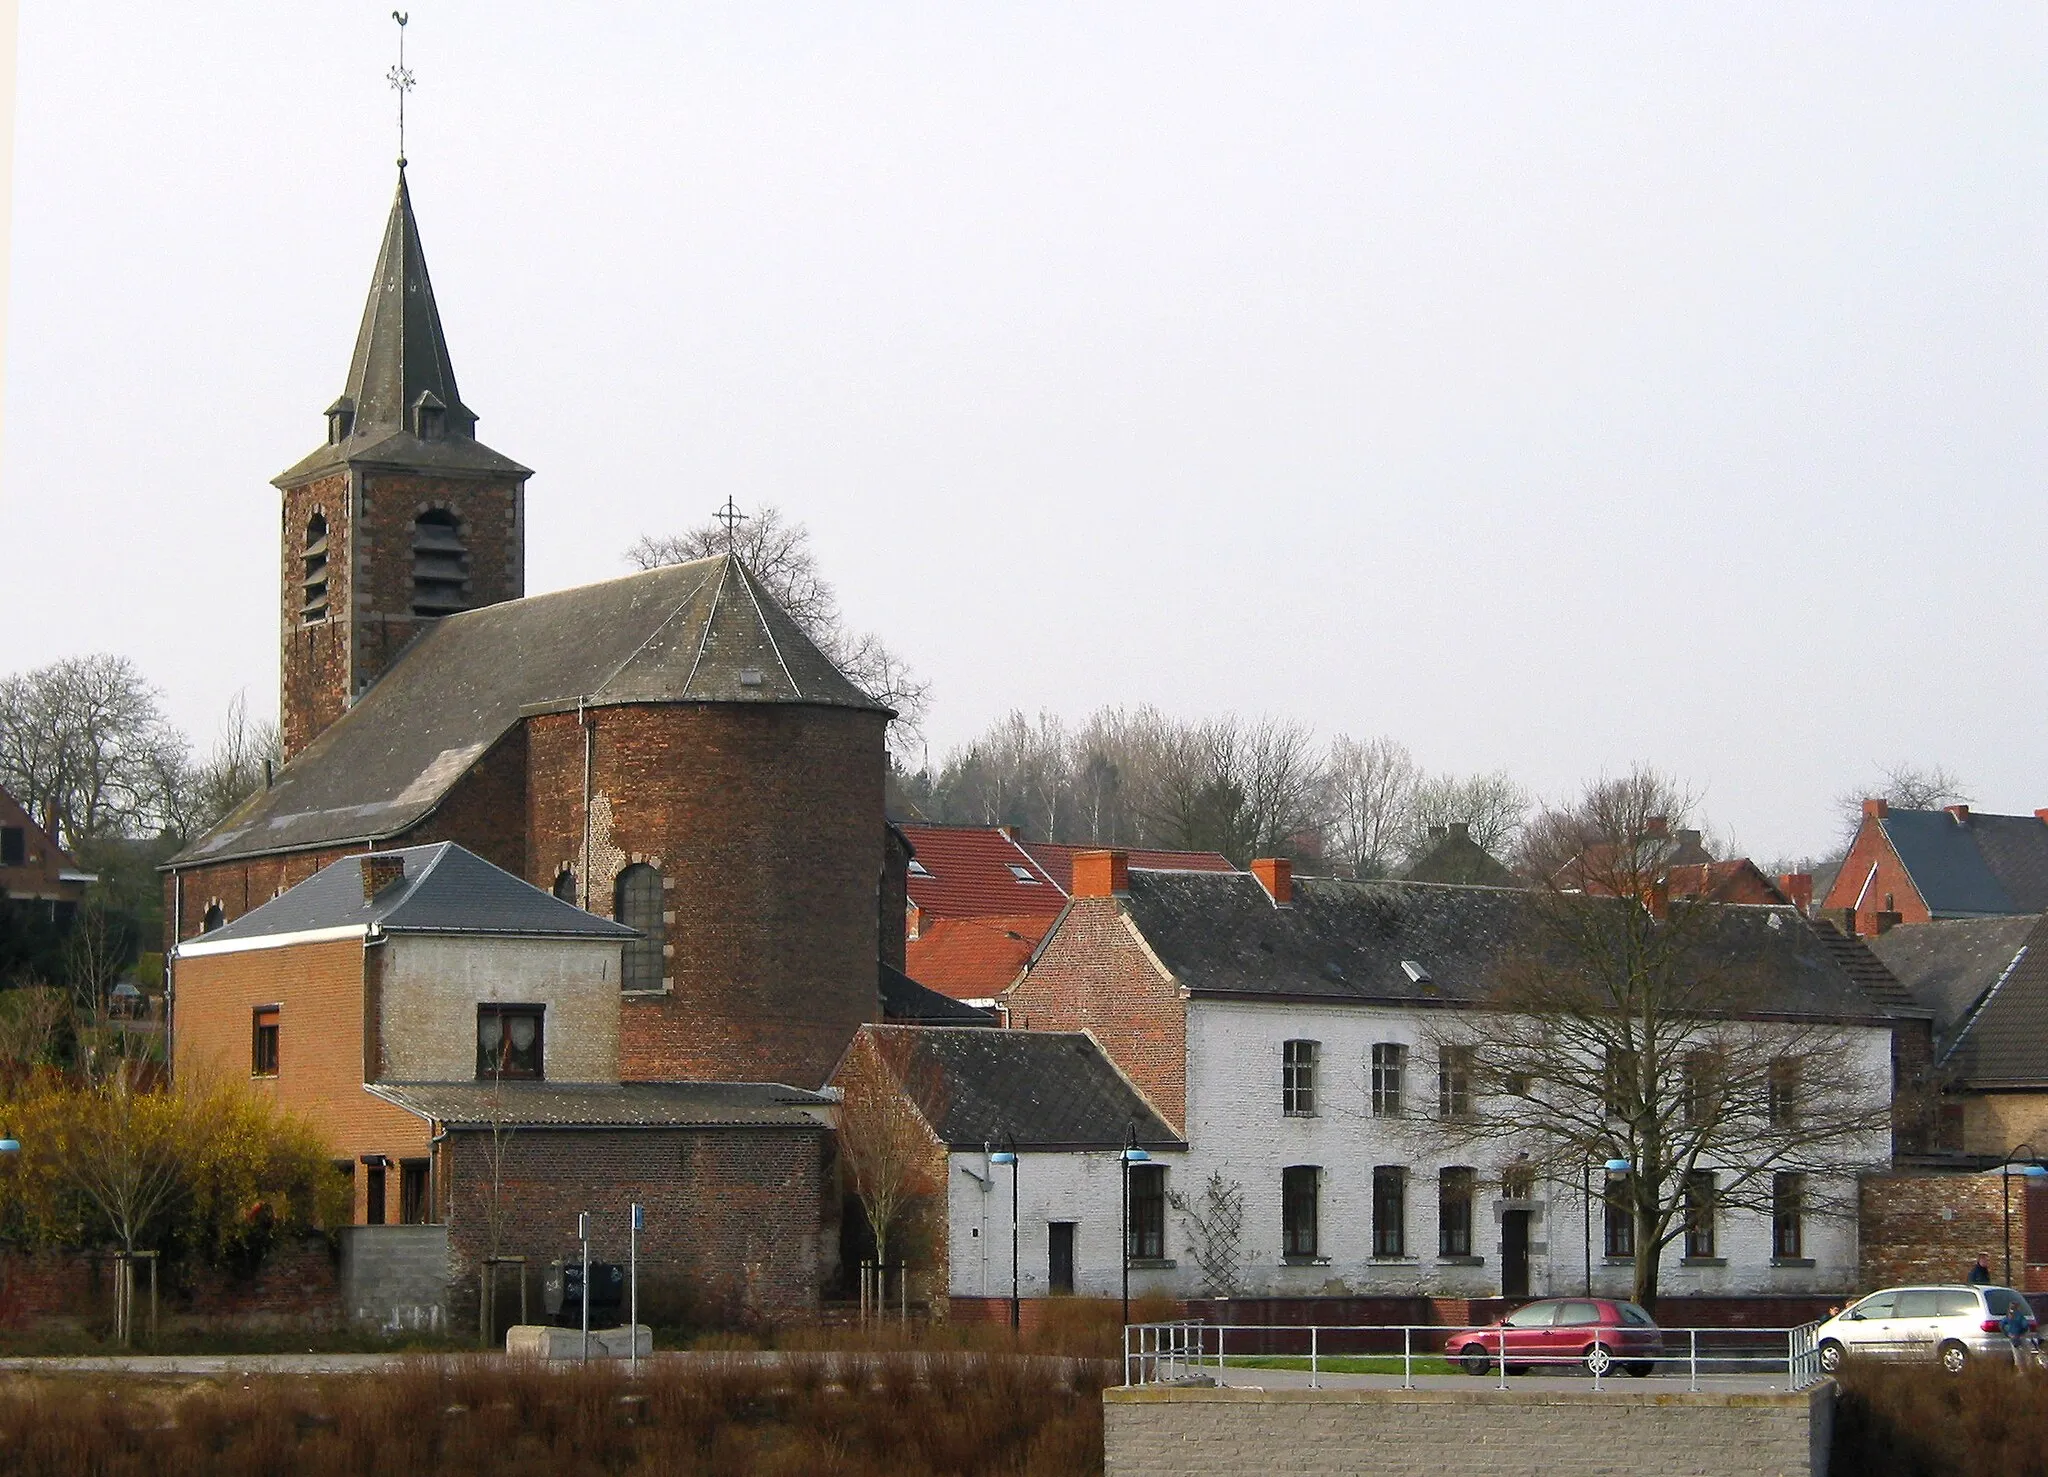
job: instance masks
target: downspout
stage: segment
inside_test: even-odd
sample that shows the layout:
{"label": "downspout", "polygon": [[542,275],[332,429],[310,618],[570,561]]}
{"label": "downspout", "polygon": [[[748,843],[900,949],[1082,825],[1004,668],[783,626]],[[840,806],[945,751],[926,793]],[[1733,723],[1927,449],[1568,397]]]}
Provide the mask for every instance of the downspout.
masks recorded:
{"label": "downspout", "polygon": [[172,868],[170,873],[173,887],[173,901],[172,918],[173,942],[165,957],[165,1018],[164,1023],[165,1069],[174,1074],[174,1044],[175,962],[178,946],[182,941],[182,879],[177,869]]}
{"label": "downspout", "polygon": [[429,1137],[429,1188],[428,1211],[429,1223],[444,1223],[434,1220],[440,1215],[439,1184],[439,1146],[449,1137],[449,1131],[445,1124]]}
{"label": "downspout", "polygon": [[594,757],[594,716],[586,706],[586,698],[578,697],[578,722],[583,732],[582,839],[580,871],[582,900],[581,905],[586,912],[590,912],[591,809]]}

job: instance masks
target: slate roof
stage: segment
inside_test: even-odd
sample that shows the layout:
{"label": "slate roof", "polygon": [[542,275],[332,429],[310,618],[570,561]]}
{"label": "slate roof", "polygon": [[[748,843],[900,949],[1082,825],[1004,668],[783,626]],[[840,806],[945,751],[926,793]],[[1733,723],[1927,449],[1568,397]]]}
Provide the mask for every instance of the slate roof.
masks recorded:
{"label": "slate roof", "polygon": [[1053,916],[1065,904],[1066,892],[1004,828],[995,827],[941,826],[904,822],[898,826],[915,851],[907,887],[911,899],[926,918],[963,917]]}
{"label": "slate roof", "polygon": [[921,922],[919,936],[906,942],[906,968],[924,985],[957,1000],[991,999],[1019,976],[1033,951],[1052,923],[1051,915],[1014,917],[944,918]]}
{"label": "slate roof", "polygon": [[[1141,934],[1176,980],[1194,994],[1365,1001],[1479,1001],[1502,982],[1505,966],[1528,955],[1542,897],[1530,890],[1296,877],[1290,907],[1277,909],[1251,876],[1132,872],[1128,906]],[[1765,992],[1770,1011],[1849,1019],[1885,1019],[1883,1007],[1866,994],[1808,922],[1790,908],[1716,906],[1714,926],[1701,945],[1704,960],[1744,968]],[[1402,966],[1412,960],[1427,977],[1418,981]]]}
{"label": "slate roof", "polygon": [[2048,912],[2048,823],[2035,816],[2012,816],[1965,812],[1960,819],[1945,810],[1922,811],[1892,809],[1876,822],[1932,914],[1940,918]]}
{"label": "slate roof", "polygon": [[591,1128],[614,1127],[731,1127],[800,1128],[826,1125],[831,1099],[779,1084],[708,1082],[632,1082],[620,1084],[488,1083],[461,1082],[428,1084],[366,1083],[366,1092],[432,1122],[455,1128],[488,1126],[492,1121],[530,1127]]}
{"label": "slate roof", "polygon": [[[1222,853],[1210,851],[1181,851],[1135,848],[1118,848],[1126,853],[1128,867],[1156,870],[1235,871],[1235,867]],[[1026,841],[1021,845],[1064,893],[1071,894],[1074,857],[1086,851],[1107,849],[1102,847]]]}
{"label": "slate roof", "polygon": [[1869,997],[1890,1013],[1899,1016],[1930,1017],[1935,1013],[1917,998],[1861,937],[1842,933],[1823,921],[1813,926],[1813,931],[1843,969]]}
{"label": "slate roof", "polygon": [[[414,218],[403,165],[389,215],[344,392],[336,407],[347,406],[353,411],[352,433],[340,443],[324,445],[275,479],[278,486],[291,486],[351,462],[424,469],[525,476],[529,470],[474,440],[476,416],[461,400]],[[424,393],[442,405],[445,436],[423,441],[413,431],[413,409]]]}
{"label": "slate roof", "polygon": [[373,926],[386,933],[465,934],[504,936],[624,940],[638,936],[633,930],[562,901],[450,842],[372,854],[377,859],[400,858],[405,874],[369,900],[364,897],[362,871],[373,856],[345,857],[225,926],[185,942],[177,948],[182,957],[217,951],[221,946],[322,929]]}
{"label": "slate roof", "polygon": [[1865,941],[1869,951],[1886,965],[1918,1003],[1933,1014],[1937,1039],[1947,1042],[1984,995],[2008,969],[2041,920],[2038,915],[2024,914],[1978,919],[1946,920],[1892,928]]}
{"label": "slate roof", "polygon": [[1512,887],[1521,885],[1513,872],[1470,837],[1468,823],[1455,823],[1442,828],[1443,833],[1404,873],[1405,880],[1436,883]]}
{"label": "slate roof", "polygon": [[839,672],[735,557],[721,555],[559,592],[496,604],[442,618],[415,640],[378,681],[261,791],[172,861],[173,867],[296,849],[352,845],[398,837],[432,812],[457,781],[528,714],[632,703],[798,704],[889,712]]}
{"label": "slate roof", "polygon": [[992,1027],[997,1023],[993,1010],[973,1006],[929,988],[882,961],[879,966],[879,992],[884,1020],[890,1023]]}
{"label": "slate roof", "polygon": [[1139,1143],[1147,1148],[1182,1149],[1185,1144],[1118,1071],[1091,1038],[1083,1033],[885,1026],[865,1028],[882,1040],[906,1042],[909,1070],[930,1069],[937,1078],[939,1106],[934,1131],[948,1147],[967,1148],[1000,1143],[1013,1134],[1020,1149],[1103,1149],[1123,1146],[1130,1125],[1135,1124]]}
{"label": "slate roof", "polygon": [[2048,918],[2039,918],[2004,972],[1962,1024],[1940,1061],[1959,1087],[2048,1089]]}

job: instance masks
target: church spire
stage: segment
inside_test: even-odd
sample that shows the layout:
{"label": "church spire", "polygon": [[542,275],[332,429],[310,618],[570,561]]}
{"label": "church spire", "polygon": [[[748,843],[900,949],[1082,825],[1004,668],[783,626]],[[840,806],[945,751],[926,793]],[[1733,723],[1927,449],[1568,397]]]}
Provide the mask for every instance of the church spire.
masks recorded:
{"label": "church spire", "polygon": [[[359,435],[379,430],[404,431],[422,439],[473,436],[476,417],[462,404],[422,250],[403,167],[386,228],[347,381],[354,431]],[[419,414],[423,394],[438,402],[443,422],[430,437],[424,433]]]}

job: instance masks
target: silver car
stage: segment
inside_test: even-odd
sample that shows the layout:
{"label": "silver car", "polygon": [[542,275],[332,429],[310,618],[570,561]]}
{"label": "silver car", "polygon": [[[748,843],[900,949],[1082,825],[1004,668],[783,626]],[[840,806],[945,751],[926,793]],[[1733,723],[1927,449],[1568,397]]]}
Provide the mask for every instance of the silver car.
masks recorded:
{"label": "silver car", "polygon": [[2001,1321],[2015,1301],[2028,1315],[2027,1353],[2031,1356],[2038,1325],[2023,1294],[2005,1287],[1953,1284],[1883,1289],[1866,1297],[1822,1323],[1816,1334],[1818,1359],[1823,1373],[1834,1374],[1847,1358],[1934,1362],[1950,1373],[1960,1372],[1973,1357],[2012,1358],[2012,1342],[2001,1329]]}

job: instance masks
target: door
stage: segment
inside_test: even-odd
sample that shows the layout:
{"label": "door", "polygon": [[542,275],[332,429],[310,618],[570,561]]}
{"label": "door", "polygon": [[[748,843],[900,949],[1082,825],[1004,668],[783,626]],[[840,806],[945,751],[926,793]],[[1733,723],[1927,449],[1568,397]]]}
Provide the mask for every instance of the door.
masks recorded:
{"label": "door", "polygon": [[1897,1294],[1891,1290],[1874,1294],[1856,1304],[1844,1315],[1840,1327],[1850,1354],[1876,1358],[1896,1357],[1893,1341],[1893,1312]]}
{"label": "door", "polygon": [[1049,1282],[1051,1294],[1059,1295],[1070,1294],[1074,1291],[1075,1271],[1075,1240],[1076,1222],[1052,1222],[1048,1224],[1049,1240]]}
{"label": "door", "polygon": [[1503,1215],[1501,1225],[1501,1296],[1510,1298],[1527,1296],[1529,1291],[1528,1251],[1530,1212],[1526,1210],[1508,1210]]}
{"label": "door", "polygon": [[1938,1328],[1938,1291],[1930,1288],[1900,1290],[1897,1295],[1888,1343],[1888,1357],[1929,1361],[1933,1360]]}

